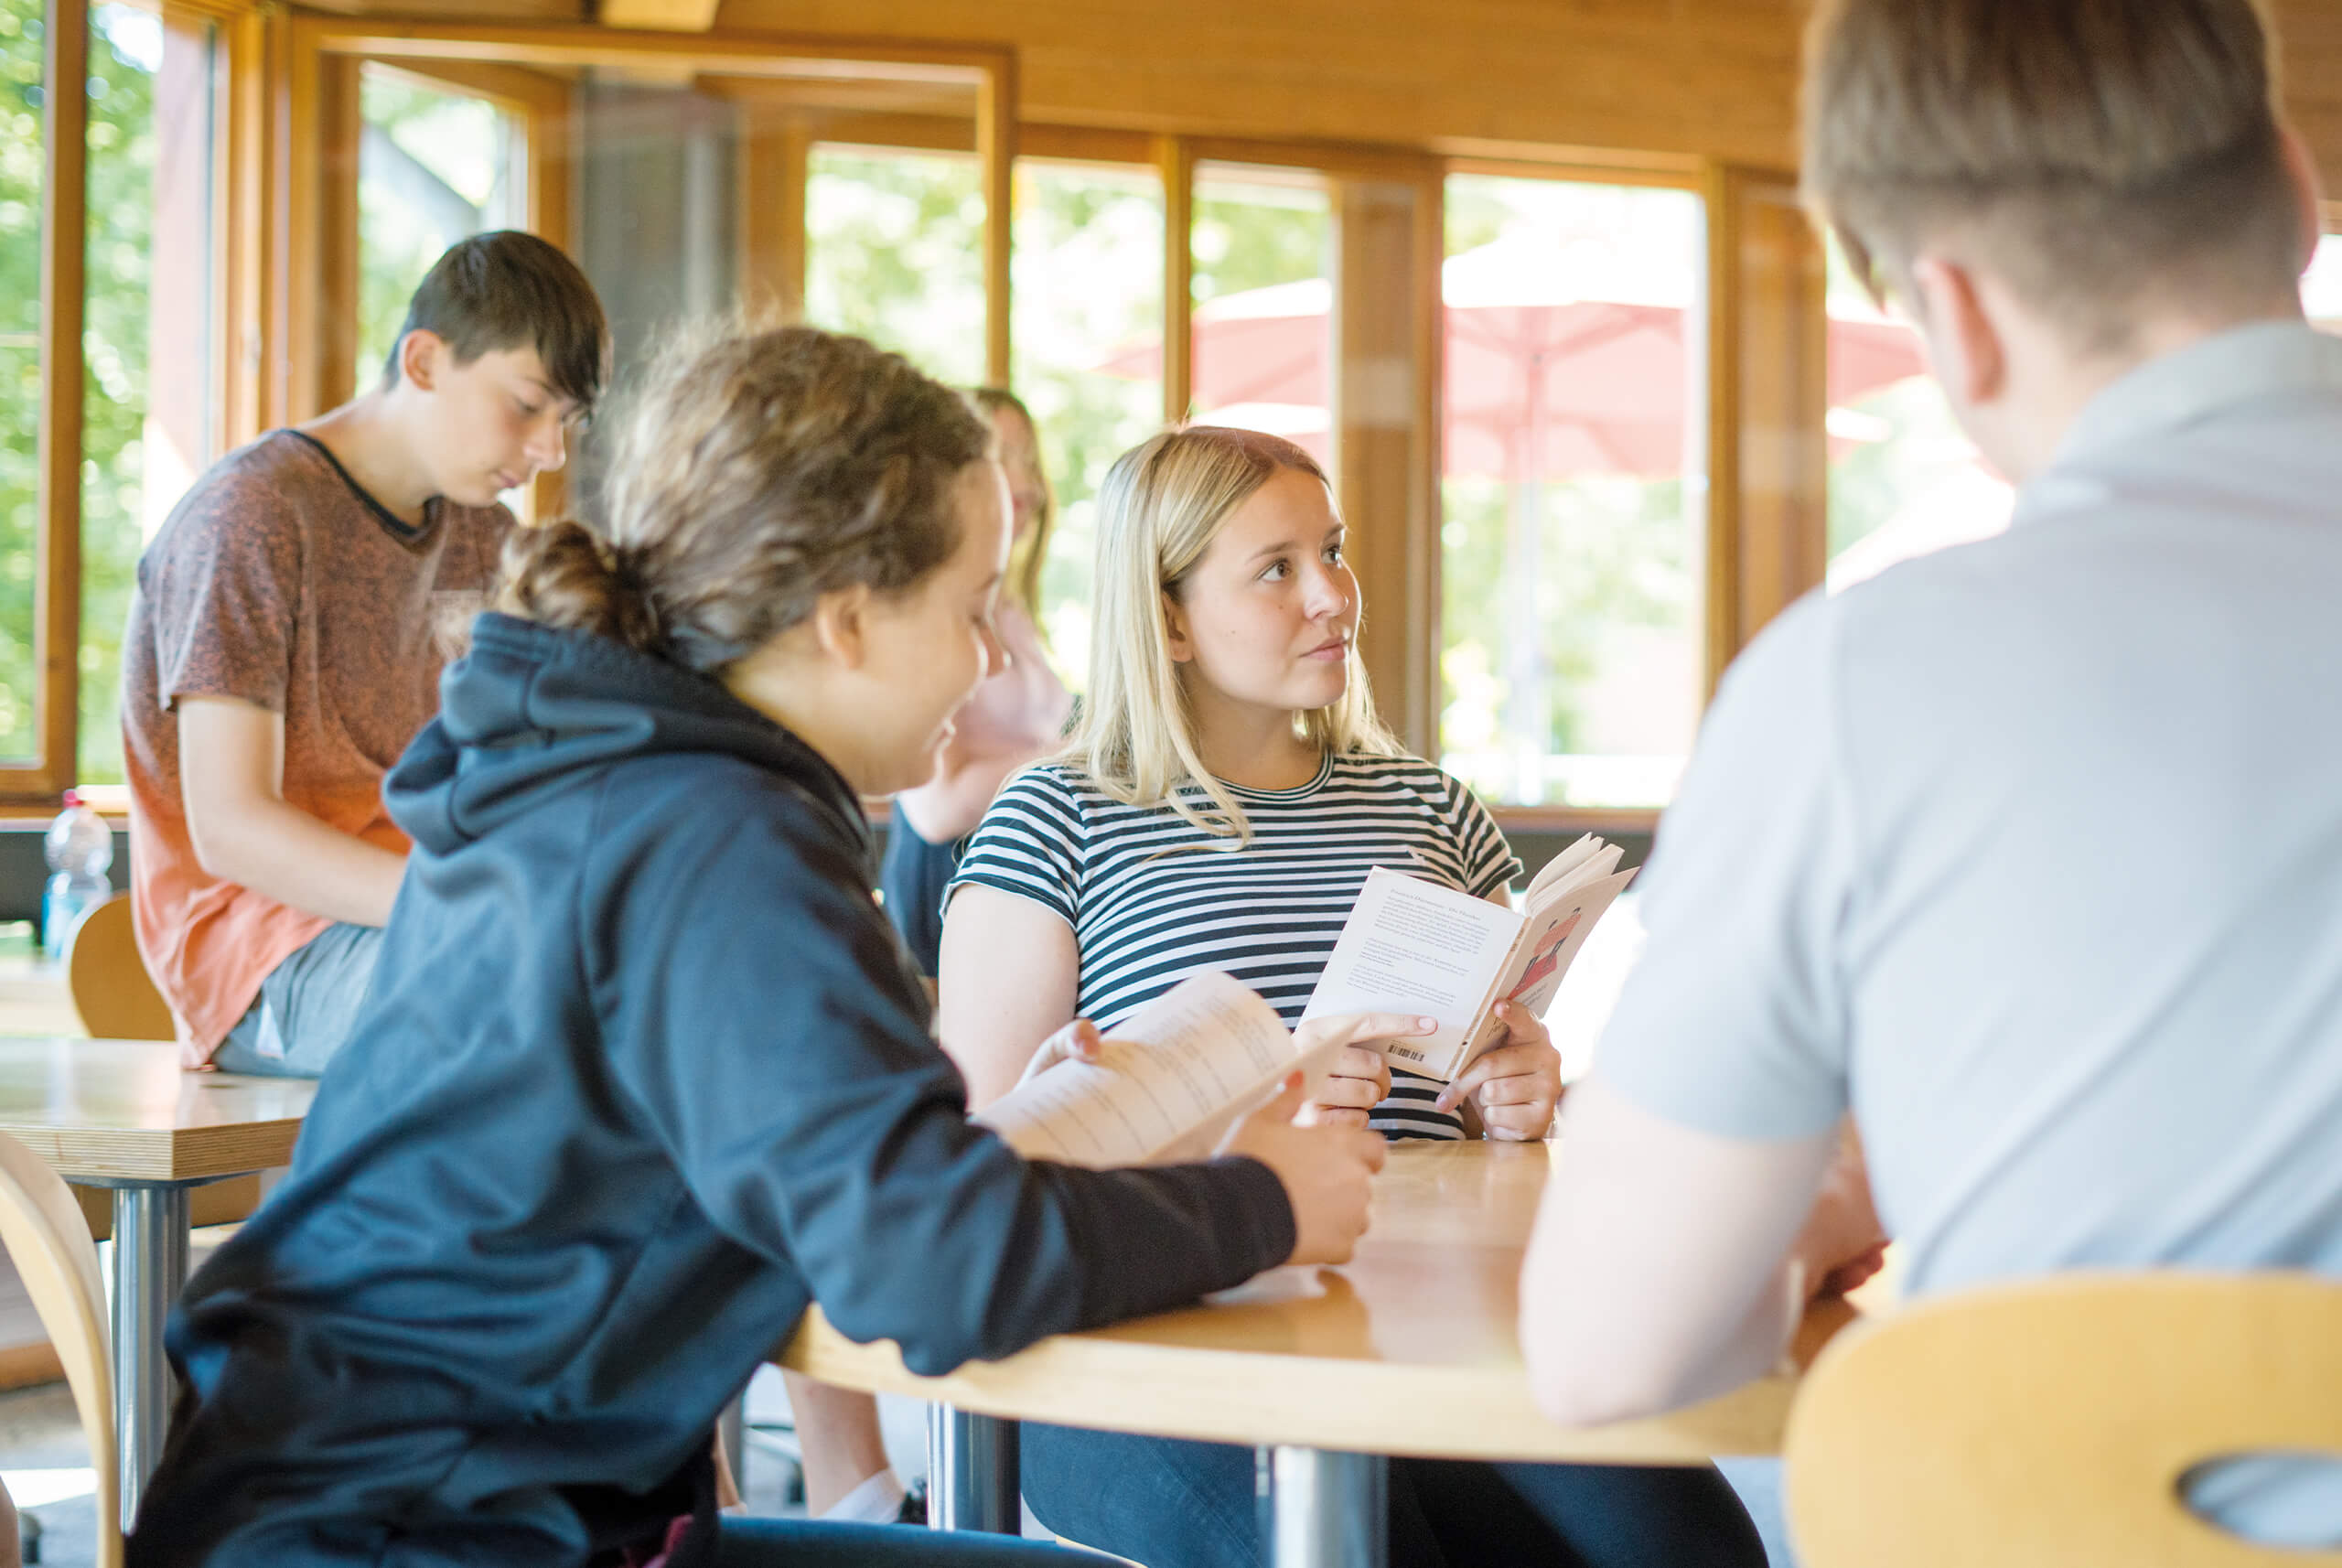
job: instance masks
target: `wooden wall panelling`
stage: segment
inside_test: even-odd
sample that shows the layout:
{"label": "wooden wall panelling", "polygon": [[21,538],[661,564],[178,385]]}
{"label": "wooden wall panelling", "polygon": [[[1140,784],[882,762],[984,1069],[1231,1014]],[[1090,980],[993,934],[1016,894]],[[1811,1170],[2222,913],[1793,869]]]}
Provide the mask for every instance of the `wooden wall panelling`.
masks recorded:
{"label": "wooden wall panelling", "polygon": [[1336,212],[1334,429],[1337,489],[1350,532],[1350,550],[1367,610],[1359,650],[1386,722],[1420,755],[1435,755],[1438,569],[1437,426],[1440,181],[1437,168],[1419,166],[1413,179],[1336,176],[1331,183]]}
{"label": "wooden wall panelling", "polygon": [[1709,484],[1707,672],[1710,691],[1733,658],[1779,610],[1822,580],[1827,561],[1826,268],[1821,243],[1797,201],[1794,178],[1785,174],[1718,165],[1707,184],[1709,267]]}
{"label": "wooden wall panelling", "polygon": [[1194,0],[1177,6],[1091,0],[1011,0],[975,9],[959,0],[727,0],[719,19],[724,27],[945,39],[978,33],[1019,53],[1025,119],[1171,133],[1399,144],[1446,153],[1520,144],[1624,148],[1779,165],[1791,156],[1801,0]]}

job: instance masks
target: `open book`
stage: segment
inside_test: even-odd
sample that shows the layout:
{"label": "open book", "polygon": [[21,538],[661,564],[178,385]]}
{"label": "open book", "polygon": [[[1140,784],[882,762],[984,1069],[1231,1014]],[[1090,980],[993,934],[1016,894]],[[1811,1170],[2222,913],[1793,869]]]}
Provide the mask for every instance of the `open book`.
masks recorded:
{"label": "open book", "polygon": [[1434,1035],[1382,1041],[1379,1047],[1393,1065],[1450,1082],[1504,1036],[1494,1007],[1510,999],[1542,1018],[1570,964],[1601,916],[1636,873],[1616,870],[1624,851],[1588,833],[1554,858],[1532,880],[1520,912],[1417,876],[1377,867],[1370,872],[1303,1016],[1370,1011],[1410,1013],[1435,1017],[1441,1026]]}
{"label": "open book", "polygon": [[1343,1044],[1338,1040],[1304,1055],[1276,1013],[1261,996],[1222,972],[1194,974],[1112,1029],[1099,1064],[1063,1060],[1025,1081],[974,1117],[1029,1158],[1096,1167],[1207,1160],[1230,1125],[1268,1099],[1292,1070],[1305,1072],[1305,1094],[1313,1099]]}

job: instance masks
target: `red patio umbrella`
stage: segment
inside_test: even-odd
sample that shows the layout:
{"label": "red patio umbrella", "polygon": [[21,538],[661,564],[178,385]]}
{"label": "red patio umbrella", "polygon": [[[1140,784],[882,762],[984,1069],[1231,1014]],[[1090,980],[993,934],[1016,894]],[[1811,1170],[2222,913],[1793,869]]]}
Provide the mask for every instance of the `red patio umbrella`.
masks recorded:
{"label": "red patio umbrella", "polygon": [[[1445,263],[1445,473],[1503,478],[1517,484],[1595,474],[1664,476],[1683,471],[1686,409],[1692,400],[1684,326],[1688,279],[1632,274],[1623,265],[1572,268],[1551,248],[1519,240],[1502,240],[1451,258]],[[1198,306],[1194,317],[1194,405],[1205,418],[1218,412],[1322,446],[1328,396],[1330,284],[1316,279],[1242,292]],[[1832,315],[1828,338],[1830,394],[1837,404],[1925,371],[1915,331],[1877,315]],[[1128,346],[1098,367],[1107,373],[1139,378],[1161,373],[1160,344]]]}

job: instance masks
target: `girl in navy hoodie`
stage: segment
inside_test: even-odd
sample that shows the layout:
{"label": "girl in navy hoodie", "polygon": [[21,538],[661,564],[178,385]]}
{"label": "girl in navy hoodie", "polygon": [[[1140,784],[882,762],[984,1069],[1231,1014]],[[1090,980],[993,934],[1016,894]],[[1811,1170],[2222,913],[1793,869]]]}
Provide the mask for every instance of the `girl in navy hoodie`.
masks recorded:
{"label": "girl in navy hoodie", "polygon": [[1102,1173],[1026,1162],[966,1118],[962,1079],[931,1041],[924,993],[872,897],[871,844],[859,801],[929,778],[957,708],[1003,658],[991,621],[1009,543],[1003,481],[985,424],[962,397],[858,339],[796,328],[724,332],[669,352],[616,453],[601,532],[570,522],[515,536],[497,606],[443,682],[443,709],[387,779],[389,809],[415,845],[359,1029],[323,1079],[289,1181],[189,1284],[167,1337],[184,1386],[129,1549],[132,1564],[686,1564],[1058,1561],[1053,1551],[990,1540],[714,1517],[712,1423],[814,1300],[854,1339],[892,1338],[922,1373],[1188,1300],[1280,1262],[1340,1261],[1360,1231],[1380,1140],[1360,1130],[1291,1125],[1297,1089],[1245,1121],[1209,1164]]}

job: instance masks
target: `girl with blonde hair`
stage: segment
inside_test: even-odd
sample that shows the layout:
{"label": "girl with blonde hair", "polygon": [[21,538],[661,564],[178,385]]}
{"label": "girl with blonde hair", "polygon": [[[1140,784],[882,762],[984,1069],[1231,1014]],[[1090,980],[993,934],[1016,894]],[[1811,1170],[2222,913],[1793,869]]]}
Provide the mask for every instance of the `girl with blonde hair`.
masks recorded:
{"label": "girl with blonde hair", "polygon": [[1109,1173],[1028,1163],[968,1118],[960,1078],[930,1039],[927,999],[870,895],[874,868],[861,800],[929,779],[953,715],[1002,658],[991,620],[1009,548],[1005,497],[988,428],[962,397],[861,340],[800,328],[686,338],[651,376],[617,454],[601,526],[564,522],[513,537],[500,596],[443,683],[444,707],[388,777],[388,809],[415,843],[359,1026],[318,1089],[290,1179],[187,1286],[168,1335],[183,1392],[127,1552],[133,1565],[425,1562],[564,1567],[1071,1563],[1053,1547],[875,1527],[717,1518],[711,1426],[815,1298],[845,1334],[894,1340],[922,1372],[1008,1354],[1046,1336],[1170,1306],[1286,1261],[1339,1261],[1361,1229],[1378,1146],[1359,1132],[1296,1126],[1298,1076],[1204,1165]]}
{"label": "girl with blonde hair", "polygon": [[[1223,969],[1255,988],[1295,1025],[1370,869],[1386,865],[1502,902],[1520,865],[1488,813],[1455,778],[1404,751],[1378,718],[1356,647],[1362,615],[1359,585],[1345,558],[1345,529],[1320,465],[1293,443],[1249,431],[1193,426],[1159,435],[1118,459],[1100,492],[1094,634],[1084,715],[1068,749],[1011,779],[986,812],[949,888],[940,982],[941,1036],[980,1106],[1060,1054],[1093,1054],[1095,1031],[1064,1027],[1078,1016],[1106,1031],[1191,972]],[[1762,1565],[1762,1542],[1715,1472],[1398,1462],[1391,1468],[1391,1563]],[[1259,1561],[1250,1452],[1217,1444],[1025,1425],[1024,1491],[1037,1516],[1067,1537],[1162,1568],[1238,1568]],[[1539,1019],[1507,1004],[1508,1039],[1451,1086],[1391,1069],[1363,1045],[1348,1049],[1314,1114],[1398,1137],[1542,1139],[1560,1097],[1559,1060]]]}

